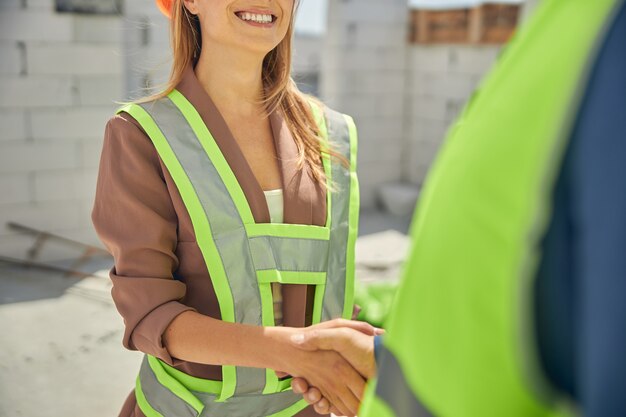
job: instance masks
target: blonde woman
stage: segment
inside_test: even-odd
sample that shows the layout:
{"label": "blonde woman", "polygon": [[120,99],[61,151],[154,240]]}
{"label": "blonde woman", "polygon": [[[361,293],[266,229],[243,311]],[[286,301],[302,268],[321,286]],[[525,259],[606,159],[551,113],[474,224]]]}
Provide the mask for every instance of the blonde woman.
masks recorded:
{"label": "blonde woman", "polygon": [[92,219],[98,235],[114,256],[115,264],[110,273],[113,299],[125,322],[124,347],[145,353],[134,391],[127,398],[119,417],[238,416],[242,417],[319,415],[290,389],[291,376],[305,379],[329,401],[337,414],[355,415],[364,387],[364,378],[335,351],[307,351],[294,347],[293,336],[323,328],[346,327],[374,336],[375,328],[350,320],[353,311],[354,249],[358,219],[358,186],[356,174],[356,129],[350,117],[330,110],[318,101],[299,92],[290,76],[291,42],[296,4],[295,0],[157,0],[157,5],[171,20],[173,65],[169,82],[159,94],[123,106],[107,124]]}

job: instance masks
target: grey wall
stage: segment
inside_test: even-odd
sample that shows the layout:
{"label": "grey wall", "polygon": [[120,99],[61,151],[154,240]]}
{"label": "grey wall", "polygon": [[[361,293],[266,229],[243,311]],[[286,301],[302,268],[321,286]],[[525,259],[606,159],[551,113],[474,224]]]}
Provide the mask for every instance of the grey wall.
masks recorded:
{"label": "grey wall", "polygon": [[5,227],[5,222],[10,220],[87,241],[94,241],[89,214],[92,202],[104,124],[116,107],[112,100],[121,98],[123,90],[123,69],[121,47],[121,19],[116,16],[92,16],[55,13],[53,0],[1,0],[0,6],[0,140],[0,255],[23,256],[32,239],[12,232]]}
{"label": "grey wall", "polygon": [[361,204],[366,207],[375,205],[377,187],[387,182],[400,180],[402,176],[402,163],[405,138],[404,93],[406,86],[406,38],[408,13],[406,0],[330,0],[329,5],[328,30],[325,42],[325,51],[322,64],[322,97],[332,107],[354,117],[359,133],[359,156],[358,160],[361,192]]}

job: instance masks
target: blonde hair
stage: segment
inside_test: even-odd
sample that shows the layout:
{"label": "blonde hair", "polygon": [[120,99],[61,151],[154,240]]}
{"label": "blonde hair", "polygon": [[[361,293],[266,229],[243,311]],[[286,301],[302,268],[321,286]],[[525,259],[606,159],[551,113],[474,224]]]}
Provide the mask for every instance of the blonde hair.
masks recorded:
{"label": "blonde hair", "polygon": [[[292,40],[295,11],[298,5],[297,0],[285,39],[265,56],[262,67],[262,77],[265,94],[260,103],[264,105],[268,115],[276,110],[280,110],[298,148],[297,170],[302,171],[308,164],[314,181],[324,188],[335,191],[334,183],[327,188],[325,172],[320,162],[320,154],[339,160],[345,167],[349,167],[349,161],[329,144],[321,139],[321,135],[310,106],[310,102],[322,109],[325,105],[316,97],[301,92],[291,76],[292,50]],[[181,80],[185,69],[190,64],[195,65],[200,54],[202,43],[199,18],[188,11],[181,0],[174,0],[171,13],[170,28],[170,38],[173,60],[169,78],[159,92],[135,101],[136,104],[158,99],[167,96]]]}

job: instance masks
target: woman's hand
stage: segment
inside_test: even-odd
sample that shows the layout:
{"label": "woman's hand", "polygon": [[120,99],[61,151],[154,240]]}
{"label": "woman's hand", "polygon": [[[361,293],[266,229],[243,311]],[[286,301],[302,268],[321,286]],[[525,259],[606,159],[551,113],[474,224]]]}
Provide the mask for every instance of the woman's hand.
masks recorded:
{"label": "woman's hand", "polygon": [[330,351],[322,351],[310,352],[302,351],[305,355],[296,355],[293,359],[291,374],[308,382],[319,391],[319,395],[333,404],[336,414],[344,416],[356,416],[365,388],[365,380],[343,357],[336,352]]}
{"label": "woman's hand", "polygon": [[[364,377],[368,379],[374,376],[376,369],[373,352],[374,348],[373,337],[350,328],[328,328],[324,329],[317,329],[292,337],[295,345],[302,349],[309,350],[333,350],[339,353]],[[292,387],[295,393],[303,394],[304,399],[313,406],[318,413],[325,414],[332,412],[338,415],[338,410],[333,406],[332,401],[325,397],[314,384],[303,378],[293,378]],[[376,332],[382,334],[382,329]]]}
{"label": "woman's hand", "polygon": [[[322,397],[333,404],[332,412],[339,415],[355,416],[362,398],[365,384],[363,376],[340,354],[330,349],[306,348],[292,340],[318,340],[320,336],[332,336],[327,332],[333,330],[354,332],[370,338],[382,331],[366,323],[341,319],[337,319],[301,329],[291,328],[289,332],[290,339],[298,348],[285,363],[284,370],[298,380],[305,381],[316,388],[312,393],[318,393],[320,398],[313,402],[318,402]],[[279,372],[279,376],[285,374]]]}

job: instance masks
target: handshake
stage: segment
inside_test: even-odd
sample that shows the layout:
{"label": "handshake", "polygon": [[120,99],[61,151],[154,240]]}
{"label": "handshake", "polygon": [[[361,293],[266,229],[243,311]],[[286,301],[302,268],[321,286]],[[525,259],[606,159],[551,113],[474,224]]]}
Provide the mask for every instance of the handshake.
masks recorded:
{"label": "handshake", "polygon": [[293,375],[292,388],[295,393],[302,394],[306,402],[313,406],[316,412],[320,414],[332,413],[341,416],[355,416],[363,396],[366,380],[374,376],[376,372],[374,353],[374,336],[382,334],[384,330],[373,327],[367,323],[342,319],[337,319],[304,328],[291,328],[289,338],[293,353],[292,357],[286,360],[285,372],[277,372],[279,377]]}

